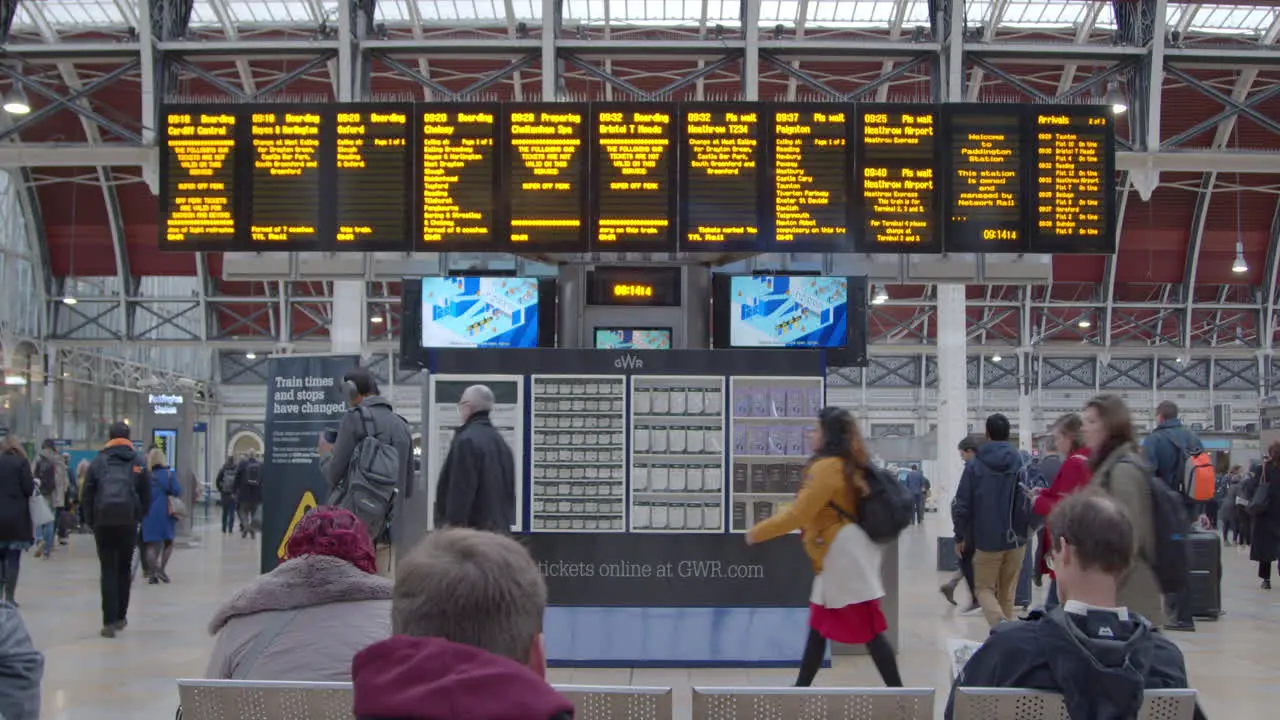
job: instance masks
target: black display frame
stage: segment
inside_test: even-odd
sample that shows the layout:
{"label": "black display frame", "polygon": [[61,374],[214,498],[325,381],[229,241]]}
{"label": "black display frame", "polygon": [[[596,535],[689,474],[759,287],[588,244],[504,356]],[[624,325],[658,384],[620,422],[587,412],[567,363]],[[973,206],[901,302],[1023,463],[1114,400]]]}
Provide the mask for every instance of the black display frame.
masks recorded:
{"label": "black display frame", "polygon": [[689,137],[687,130],[687,115],[697,112],[727,112],[754,108],[757,113],[764,114],[769,103],[739,102],[695,102],[680,104],[676,134],[679,151],[678,200],[679,208],[677,226],[677,247],[679,251],[691,253],[762,252],[766,239],[772,235],[774,229],[766,223],[772,219],[772,214],[765,211],[766,205],[771,202],[773,197],[768,181],[768,169],[764,167],[769,139],[769,132],[761,117],[756,123],[757,130],[755,193],[755,222],[757,233],[753,242],[737,241],[718,244],[708,243],[691,243],[686,240],[690,227],[690,168],[686,150]]}
{"label": "black display frame", "polygon": [[[679,307],[682,302],[682,267],[650,267],[602,266],[587,270],[586,304],[590,306],[625,307]],[[630,283],[651,284],[654,289],[654,297],[619,301],[609,290],[618,283]]]}
{"label": "black display frame", "polygon": [[[402,368],[425,363],[428,355],[435,352],[460,350],[502,354],[531,349],[527,348],[426,348],[421,345],[422,331],[422,281],[424,276],[402,278],[399,323],[399,354]],[[538,277],[538,316],[537,340],[538,348],[555,348],[557,340],[558,316],[558,281],[554,278]],[[515,275],[503,275],[479,273],[451,273],[445,277],[515,277]]]}
{"label": "black display frame", "polygon": [[868,277],[859,275],[845,276],[847,284],[847,332],[845,345],[838,347],[815,348],[809,347],[789,347],[751,348],[731,345],[729,308],[731,304],[731,283],[733,277],[753,277],[763,275],[778,277],[812,277],[816,273],[778,272],[753,274],[741,273],[713,273],[711,280],[711,348],[724,351],[766,353],[791,353],[812,351],[822,353],[826,366],[865,367],[867,363],[867,301]]}
{"label": "black display frame", "polygon": [[[505,151],[505,129],[502,104],[494,102],[464,102],[460,103],[413,103],[414,126],[412,132],[416,144],[411,150],[411,168],[413,172],[413,190],[419,197],[419,201],[411,206],[410,211],[413,220],[411,246],[414,252],[511,252],[501,239],[509,230],[507,211],[504,155]],[[421,197],[425,175],[422,165],[422,152],[421,137],[424,115],[433,112],[466,113],[486,112],[494,115],[492,161],[490,172],[490,231],[488,239],[463,245],[444,243],[428,243],[422,238],[425,230],[424,204]]]}
{"label": "black display frame", "polygon": [[[1029,252],[1059,255],[1114,255],[1118,245],[1117,195],[1115,182],[1116,172],[1116,114],[1109,105],[1059,104],[1025,106],[1027,130],[1024,135],[1027,146],[1023,152],[1027,159],[1026,204],[1027,210],[1024,214]],[[1035,116],[1046,113],[1059,113],[1077,117],[1106,117],[1109,128],[1103,132],[1102,161],[1102,206],[1100,210],[1105,221],[1101,234],[1089,247],[1080,247],[1086,240],[1078,235],[1066,244],[1055,238],[1047,238],[1040,232],[1034,208],[1038,203],[1039,188],[1036,179],[1039,158],[1036,151],[1039,131]]]}
{"label": "black display frame", "polygon": [[[850,133],[851,141],[851,165],[849,201],[849,227],[853,240],[854,252],[865,253],[911,255],[936,255],[943,253],[947,196],[944,186],[948,180],[943,164],[945,155],[943,151],[943,118],[940,104],[928,103],[905,104],[901,103],[860,103],[855,105],[852,113]],[[865,193],[863,170],[868,163],[866,147],[863,142],[864,134],[863,112],[907,112],[918,107],[917,112],[933,112],[934,135],[929,167],[934,170],[934,205],[927,219],[932,225],[932,240],[927,247],[901,245],[896,247],[870,243],[868,228],[870,218]]]}
{"label": "black display frame", "polygon": [[[785,112],[811,113],[826,110],[844,113],[843,132],[844,147],[841,153],[843,165],[841,176],[845,184],[843,203],[847,206],[852,203],[852,180],[854,173],[852,149],[853,127],[850,122],[858,106],[852,103],[842,103],[814,101],[791,103],[759,103],[767,121],[761,125],[768,144],[762,143],[766,155],[772,160],[776,151],[776,113]],[[769,231],[767,235],[762,235],[758,251],[774,253],[855,253],[855,228],[850,224],[848,211],[841,213],[845,228],[845,235],[836,246],[816,240],[782,242],[777,239],[777,171],[776,162],[768,162],[765,172],[765,186],[767,201],[762,209]],[[838,208],[840,203],[832,202],[832,208]]]}
{"label": "black display frame", "polygon": [[614,348],[601,348],[598,343],[598,333],[602,332],[623,331],[638,331],[663,332],[667,334],[668,343],[673,347],[667,349],[674,349],[674,331],[672,327],[650,326],[611,325],[609,326],[596,326],[592,328],[592,348],[598,350],[608,350],[619,351],[622,349]]}
{"label": "black display frame", "polygon": [[[675,103],[646,103],[610,101],[590,103],[588,114],[590,125],[588,129],[590,146],[588,173],[590,177],[589,192],[589,213],[590,229],[588,242],[591,252],[676,252],[678,245],[678,225],[681,148],[678,138],[679,106]],[[600,143],[599,131],[600,115],[607,112],[636,112],[642,110],[649,112],[666,112],[670,117],[668,140],[667,166],[664,180],[667,188],[666,210],[668,223],[665,233],[653,242],[631,242],[603,243],[598,240],[603,178],[598,169],[608,161]]]}
{"label": "black display frame", "polygon": [[[591,207],[593,136],[589,102],[555,103],[515,102],[501,104],[500,129],[502,134],[500,160],[500,185],[503,192],[500,201],[504,210],[504,223],[498,235],[506,237],[502,252],[517,253],[577,253],[589,251],[592,222],[589,215]],[[512,186],[512,167],[518,160],[511,144],[513,138],[511,132],[512,117],[515,113],[548,111],[563,112],[579,112],[582,116],[581,144],[574,161],[578,166],[580,188],[578,207],[580,221],[574,245],[529,242],[515,243],[509,239],[513,233],[515,190]]]}
{"label": "black display frame", "polygon": [[[947,140],[941,163],[944,171],[943,216],[943,252],[948,253],[1005,254],[1024,254],[1028,252],[1027,226],[1029,170],[1027,163],[1028,106],[1009,103],[949,103],[942,105],[943,135]],[[1004,119],[1012,116],[1018,135],[1014,147],[1019,156],[1012,167],[1016,173],[1015,193],[1020,204],[1016,229],[1020,236],[1015,243],[989,249],[979,246],[984,239],[980,237],[974,245],[960,244],[958,229],[961,225],[951,217],[951,208],[958,180],[951,150],[955,144],[954,135],[955,122],[958,115]],[[967,221],[976,225],[974,220]]]}

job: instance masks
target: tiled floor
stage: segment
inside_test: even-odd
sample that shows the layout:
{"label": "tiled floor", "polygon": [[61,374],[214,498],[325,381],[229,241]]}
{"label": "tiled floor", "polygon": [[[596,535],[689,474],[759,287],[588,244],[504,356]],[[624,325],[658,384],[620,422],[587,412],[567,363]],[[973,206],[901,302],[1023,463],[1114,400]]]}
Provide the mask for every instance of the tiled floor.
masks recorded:
{"label": "tiled floor", "polygon": [[[176,705],[175,678],[202,675],[211,643],[205,627],[215,605],[256,573],[257,544],[237,537],[225,540],[215,531],[201,534],[202,547],[178,551],[170,567],[173,586],[136,586],[129,629],[113,642],[100,638],[96,564],[89,536],[74,536],[71,549],[45,561],[25,557],[18,596],[37,647],[46,653],[44,720],[172,719]],[[1273,718],[1280,694],[1274,671],[1280,664],[1280,592],[1262,593],[1244,550],[1226,549],[1224,591],[1227,616],[1217,623],[1201,622],[1199,633],[1173,635],[1186,654],[1192,683],[1201,692],[1202,704],[1210,718]],[[933,553],[935,529],[942,528],[935,515],[927,528],[907,531],[902,552],[903,597],[899,662],[907,685],[947,687],[949,682],[945,643],[951,637],[983,638],[986,626],[980,617],[961,617],[937,595]],[[794,670],[714,670],[579,669],[551,671],[551,680],[557,683],[671,685],[677,689],[677,706],[687,706],[690,685],[787,685],[794,679]],[[819,685],[880,685],[880,680],[868,658],[837,658],[835,667],[819,674]]]}

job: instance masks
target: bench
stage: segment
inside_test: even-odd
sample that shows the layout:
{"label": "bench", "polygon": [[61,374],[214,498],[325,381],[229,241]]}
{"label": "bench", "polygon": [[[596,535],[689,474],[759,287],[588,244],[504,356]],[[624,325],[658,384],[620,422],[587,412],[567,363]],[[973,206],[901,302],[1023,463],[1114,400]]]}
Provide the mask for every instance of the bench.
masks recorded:
{"label": "bench", "polygon": [[[178,686],[182,720],[352,720],[353,693],[351,683],[179,679]],[[650,687],[561,685],[554,688],[575,705],[575,720],[673,720],[672,688]]]}
{"label": "bench", "polygon": [[692,692],[692,720],[789,720],[795,718],[834,718],[842,720],[933,720],[936,691],[930,688],[800,688],[793,687],[693,687]]}
{"label": "bench", "polygon": [[[1017,689],[997,688],[957,688],[953,708],[953,720],[1070,720],[1061,696],[1056,693]],[[1196,690],[1150,690],[1146,692],[1143,706],[1138,720],[1193,720],[1196,704]]]}

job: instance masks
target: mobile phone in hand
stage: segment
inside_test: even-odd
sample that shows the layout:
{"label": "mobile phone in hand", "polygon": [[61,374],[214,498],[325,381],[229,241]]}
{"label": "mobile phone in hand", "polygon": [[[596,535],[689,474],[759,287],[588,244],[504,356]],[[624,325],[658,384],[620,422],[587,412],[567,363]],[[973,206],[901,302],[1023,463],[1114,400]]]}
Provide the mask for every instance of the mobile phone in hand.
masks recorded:
{"label": "mobile phone in hand", "polygon": [[324,429],[324,440],[331,445],[336,443],[338,434],[337,429],[331,428]]}

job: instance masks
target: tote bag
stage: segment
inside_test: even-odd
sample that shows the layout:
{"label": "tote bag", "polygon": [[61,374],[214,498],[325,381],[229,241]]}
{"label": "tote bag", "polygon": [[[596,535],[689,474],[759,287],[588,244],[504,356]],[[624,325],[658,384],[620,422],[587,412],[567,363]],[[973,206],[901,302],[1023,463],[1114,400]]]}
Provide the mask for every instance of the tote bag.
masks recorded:
{"label": "tote bag", "polygon": [[823,572],[815,578],[810,599],[813,604],[833,609],[877,599],[885,595],[881,574],[883,551],[881,545],[873,541],[857,523],[846,523],[836,535],[823,560]]}
{"label": "tote bag", "polygon": [[29,500],[29,509],[34,529],[38,528],[46,524],[54,521],[53,513],[44,497],[37,490]]}

